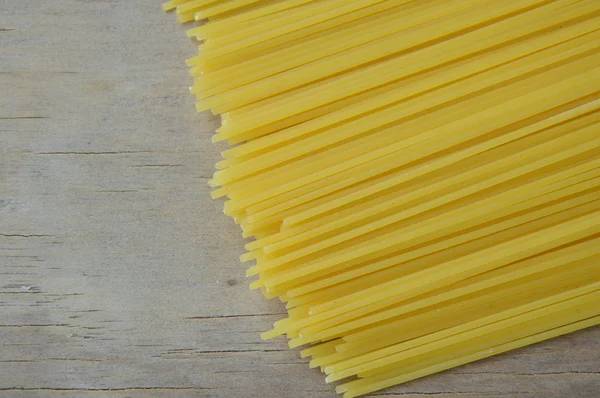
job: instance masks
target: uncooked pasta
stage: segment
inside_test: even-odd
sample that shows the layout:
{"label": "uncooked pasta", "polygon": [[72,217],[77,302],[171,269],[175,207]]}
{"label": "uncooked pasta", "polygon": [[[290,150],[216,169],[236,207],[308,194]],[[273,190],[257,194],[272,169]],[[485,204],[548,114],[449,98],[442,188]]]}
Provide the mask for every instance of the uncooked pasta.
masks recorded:
{"label": "uncooked pasta", "polygon": [[210,182],[213,198],[224,198],[224,212],[238,223],[247,242],[241,261],[249,264],[250,287],[284,303],[289,313],[261,335],[265,339],[287,336],[290,347],[302,347],[301,357],[310,358],[309,367],[320,369],[345,398],[355,397],[574,331],[600,324],[600,2],[593,0],[421,0],[173,0],[164,4],[165,11],[174,10],[181,22],[199,21],[188,29],[188,36],[198,41],[198,54],[187,60],[198,111],[211,111],[223,121],[212,140],[229,142]]}

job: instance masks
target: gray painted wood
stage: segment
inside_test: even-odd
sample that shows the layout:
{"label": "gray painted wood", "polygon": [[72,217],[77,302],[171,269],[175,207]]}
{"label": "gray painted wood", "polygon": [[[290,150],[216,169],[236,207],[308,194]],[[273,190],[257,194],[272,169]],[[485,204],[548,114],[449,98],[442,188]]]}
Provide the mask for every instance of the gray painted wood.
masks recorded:
{"label": "gray painted wood", "polygon": [[[10,397],[333,397],[333,387],[324,384],[322,375],[312,369],[281,339],[262,343],[258,335],[280,317],[284,308],[249,291],[238,258],[244,244],[237,226],[221,214],[222,203],[211,201],[206,183],[221,148],[210,144],[210,137],[219,121],[207,114],[196,114],[187,87],[191,82],[183,61],[196,51],[173,16],[162,14],[159,3],[139,0],[88,0],[18,1],[1,0],[0,13],[0,395]],[[600,328],[595,328],[420,380],[371,396],[435,397],[597,397],[600,390]]]}

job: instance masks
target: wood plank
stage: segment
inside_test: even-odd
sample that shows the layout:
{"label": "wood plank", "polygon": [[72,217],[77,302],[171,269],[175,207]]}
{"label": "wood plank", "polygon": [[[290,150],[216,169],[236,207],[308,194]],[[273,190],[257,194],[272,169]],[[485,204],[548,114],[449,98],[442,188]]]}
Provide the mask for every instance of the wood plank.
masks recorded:
{"label": "wood plank", "polygon": [[[334,397],[333,388],[281,339],[261,342],[258,334],[282,316],[283,306],[248,290],[243,267],[237,259],[244,249],[239,227],[221,214],[222,202],[211,200],[206,182],[222,148],[209,142],[219,120],[207,113],[197,114],[187,88],[191,81],[183,61],[196,51],[172,15],[163,15],[159,2],[131,1],[26,0],[0,3],[0,292],[0,396],[87,397],[98,396],[114,397]],[[413,397],[434,395],[441,398],[466,396],[595,397],[600,389],[600,328],[594,328],[371,395]]]}

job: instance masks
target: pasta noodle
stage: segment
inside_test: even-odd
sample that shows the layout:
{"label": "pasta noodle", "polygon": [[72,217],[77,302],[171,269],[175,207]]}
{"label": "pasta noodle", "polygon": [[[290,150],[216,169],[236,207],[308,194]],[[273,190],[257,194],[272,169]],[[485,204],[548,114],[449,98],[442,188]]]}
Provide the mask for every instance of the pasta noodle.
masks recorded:
{"label": "pasta noodle", "polygon": [[162,5],[165,11],[175,10],[180,22],[202,21],[186,33],[199,42],[197,55],[187,60],[198,111],[210,110],[223,121],[212,140],[229,142],[210,182],[212,198],[225,198],[224,211],[241,227],[244,238],[251,238],[239,260],[252,263],[247,270],[251,288],[284,302],[289,315],[261,335],[265,340],[286,334],[290,347],[303,347],[299,355],[326,374],[326,382],[342,382],[335,389],[346,398],[355,397],[600,323],[600,3],[594,0],[460,0],[352,0],[172,0]]}

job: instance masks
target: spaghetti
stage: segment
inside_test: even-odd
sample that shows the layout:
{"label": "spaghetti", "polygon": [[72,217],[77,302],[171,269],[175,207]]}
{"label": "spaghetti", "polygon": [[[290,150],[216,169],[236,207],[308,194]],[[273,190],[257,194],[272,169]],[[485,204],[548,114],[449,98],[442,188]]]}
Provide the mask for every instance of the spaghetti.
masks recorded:
{"label": "spaghetti", "polygon": [[265,339],[287,334],[290,347],[306,346],[300,354],[327,375],[326,382],[343,381],[335,390],[346,398],[355,397],[600,323],[600,3],[593,0],[463,0],[450,3],[440,0],[234,0],[173,0],[164,4],[165,11],[175,10],[181,23],[201,19],[202,24],[190,29],[187,35],[200,41],[198,55],[188,59],[198,111],[210,110],[223,120],[212,141],[229,141],[210,183],[213,198],[227,198],[223,210],[240,225],[247,242],[241,262],[253,262],[246,274],[254,279],[249,286],[285,303],[289,314],[261,336]]}

